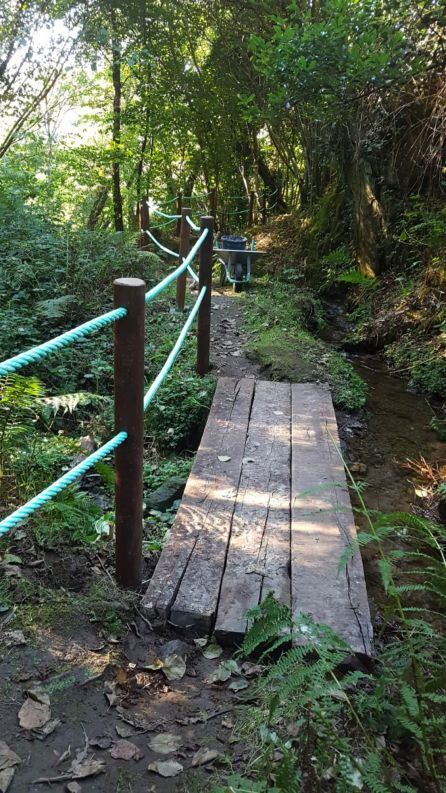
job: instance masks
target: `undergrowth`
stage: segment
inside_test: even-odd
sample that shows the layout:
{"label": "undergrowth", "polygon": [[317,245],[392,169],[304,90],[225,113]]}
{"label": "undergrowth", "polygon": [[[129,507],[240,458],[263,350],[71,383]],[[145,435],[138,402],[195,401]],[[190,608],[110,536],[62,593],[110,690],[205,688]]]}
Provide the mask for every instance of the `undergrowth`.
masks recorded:
{"label": "undergrowth", "polygon": [[[24,208],[20,214],[11,212],[1,230],[3,280],[1,285],[0,354],[1,360],[52,337],[112,307],[112,281],[119,275],[142,276],[149,287],[158,281],[171,266],[154,254],[136,249],[135,240],[108,232],[87,232],[48,221]],[[27,368],[0,380],[0,514],[6,515],[55,480],[78,459],[113,435],[113,348],[112,329],[105,329]],[[187,463],[182,455],[175,466],[176,456],[195,449],[212,400],[214,384],[212,378],[200,378],[195,372],[196,343],[192,332],[170,374],[146,414],[145,457],[146,473],[152,464],[158,466],[157,480],[185,470]],[[87,545],[97,542],[103,533],[113,533],[113,463],[107,460],[29,519],[26,530],[39,548],[48,549],[72,541]],[[153,381],[171,349],[184,322],[184,315],[175,311],[172,288],[147,309],[145,374],[147,386]],[[147,541],[153,528],[159,544],[161,520],[146,522]],[[8,538],[0,538],[0,552],[8,547]],[[149,478],[145,486],[150,489],[153,483]]]}
{"label": "undergrowth", "polygon": [[274,379],[296,382],[325,382],[330,385],[335,403],[339,407],[349,410],[358,410],[364,406],[367,394],[366,385],[342,354],[334,350],[315,334],[323,328],[324,322],[321,306],[311,291],[299,288],[286,282],[264,278],[250,294],[246,304],[246,324],[250,334],[249,349]]}
{"label": "undergrowth", "polygon": [[242,656],[259,655],[266,668],[248,709],[241,709],[238,733],[251,747],[251,756],[243,775],[235,775],[213,793],[237,793],[253,791],[268,793],[307,793],[315,791],[363,791],[367,793],[415,793],[420,790],[441,793],[446,787],[446,688],[445,584],[446,578],[445,529],[417,516],[401,513],[384,515],[367,511],[362,496],[362,487],[350,479],[368,525],[340,562],[341,569],[359,547],[372,546],[376,554],[385,601],[377,622],[376,655],[370,663],[345,664],[350,652],[347,644],[327,626],[318,625],[304,613],[292,620],[289,609],[269,597],[249,614],[253,624],[243,641]]}

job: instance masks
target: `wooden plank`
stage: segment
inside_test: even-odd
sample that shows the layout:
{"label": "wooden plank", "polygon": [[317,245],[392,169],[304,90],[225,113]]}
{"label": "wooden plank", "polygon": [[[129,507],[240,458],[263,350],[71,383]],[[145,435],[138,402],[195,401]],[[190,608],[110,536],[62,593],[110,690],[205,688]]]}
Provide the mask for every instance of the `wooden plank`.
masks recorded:
{"label": "wooden plank", "polygon": [[[230,534],[233,513],[241,474],[255,385],[255,380],[244,379],[238,382],[239,393],[231,415],[231,424],[223,437],[221,428],[217,426],[209,444],[213,455],[214,472],[208,483],[205,501],[202,494],[200,530],[170,614],[170,623],[183,627],[190,626],[202,631],[209,631],[214,623]],[[218,455],[231,458],[223,463],[218,461]]]}
{"label": "wooden plank", "polygon": [[[241,470],[255,381],[249,379],[219,378],[213,403],[192,470],[186,486],[182,502],[150,583],[142,602],[150,618],[165,621],[169,618],[171,607],[180,589],[187,566],[201,535],[214,520],[214,515],[218,516],[221,530],[230,522]],[[226,462],[219,461],[218,456],[229,456],[230,460]],[[208,582],[208,596],[212,593],[213,582]],[[185,580],[190,581],[190,575]]]}
{"label": "wooden plank", "polygon": [[276,598],[290,606],[290,580],[289,571],[290,549],[290,460],[291,440],[290,436],[291,396],[290,385],[286,383],[258,382],[256,386],[245,452],[245,458],[235,506],[226,566],[222,583],[215,630],[216,635],[221,642],[236,642],[243,638],[247,626],[246,613],[263,599],[268,591],[272,591]]}
{"label": "wooden plank", "polygon": [[357,535],[343,465],[336,448],[339,444],[338,430],[330,393],[325,386],[306,383],[292,386],[292,489],[291,512],[291,578],[292,610],[295,617],[300,613],[310,614],[316,622],[327,624],[348,643],[353,651],[370,655],[372,648],[372,630],[362,560],[358,550],[346,568],[338,573],[338,563],[346,547]]}

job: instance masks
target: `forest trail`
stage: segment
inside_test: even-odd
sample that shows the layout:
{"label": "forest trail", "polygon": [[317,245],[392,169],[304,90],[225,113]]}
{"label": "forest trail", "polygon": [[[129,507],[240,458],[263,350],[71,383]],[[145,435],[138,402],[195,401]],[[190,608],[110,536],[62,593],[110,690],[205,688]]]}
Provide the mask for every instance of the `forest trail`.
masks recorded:
{"label": "forest trail", "polygon": [[[258,378],[260,374],[260,367],[248,357],[245,346],[250,337],[243,327],[243,298],[227,290],[213,290],[212,296],[211,345],[211,362],[214,368],[214,372],[217,376]],[[261,379],[269,379],[263,373]]]}

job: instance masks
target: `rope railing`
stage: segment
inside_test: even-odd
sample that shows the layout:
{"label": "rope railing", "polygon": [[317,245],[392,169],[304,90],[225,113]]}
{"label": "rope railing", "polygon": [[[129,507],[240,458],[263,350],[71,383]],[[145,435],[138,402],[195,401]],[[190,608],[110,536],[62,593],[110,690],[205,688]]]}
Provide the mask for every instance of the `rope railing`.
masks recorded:
{"label": "rope railing", "polygon": [[189,216],[188,214],[186,217],[186,220],[191,229],[197,232],[200,231],[200,227],[195,224]]}
{"label": "rope railing", "polygon": [[[26,519],[111,453],[116,451],[116,479],[117,483],[116,494],[116,565],[118,584],[134,588],[139,586],[141,577],[142,543],[141,536],[142,504],[123,507],[122,494],[133,492],[135,470],[142,488],[142,438],[136,445],[141,452],[137,464],[124,465],[119,459],[121,447],[132,453],[135,449],[135,433],[137,406],[139,399],[142,410],[146,410],[175,362],[193,322],[198,314],[197,353],[197,372],[203,376],[209,369],[210,317],[210,298],[212,271],[213,218],[203,218],[201,235],[178,267],[150,290],[141,292],[146,286],[140,279],[118,279],[115,283],[115,309],[91,320],[25,352],[0,363],[0,376],[10,374],[112,323],[126,318],[126,331],[118,321],[115,326],[115,412],[117,424],[121,424],[112,438],[38,494],[0,521],[0,537]],[[187,269],[196,281],[203,279],[199,295],[173,347],[161,369],[145,395],[135,392],[135,383],[144,381],[144,307]],[[200,278],[192,271],[191,262],[200,250]],[[176,257],[180,255],[166,249]],[[125,347],[134,344],[132,350]],[[206,318],[201,314],[206,310]]]}
{"label": "rope railing", "polygon": [[[171,283],[187,269],[209,233],[209,229],[205,228],[200,236],[191,249],[188,255],[183,260],[181,264],[160,282],[146,293],[145,298],[146,302],[151,301]],[[170,253],[178,258],[178,255],[172,251]]]}
{"label": "rope railing", "polygon": [[206,291],[206,287],[202,287],[198,297],[186,320],[174,346],[157,376],[144,396],[144,410],[146,410],[156,394],[165,378],[169,372],[179,353],[194,319],[203,301]]}
{"label": "rope railing", "polygon": [[52,339],[4,361],[0,365],[0,377],[12,373],[29,364],[37,361],[80,339],[105,327],[117,320],[126,316],[127,312],[127,308],[118,308],[86,322]]}
{"label": "rope railing", "polygon": [[169,221],[173,221],[179,219],[181,219],[181,215],[176,214],[174,215],[165,213],[157,208],[153,207],[148,200],[146,203],[148,207],[151,212],[159,215],[162,217],[169,219]]}
{"label": "rope railing", "polygon": [[7,517],[0,521],[0,535],[4,534],[27,518],[43,506],[57,495],[64,489],[73,483],[95,465],[109,455],[121,444],[126,440],[128,436],[127,432],[122,431],[107,442],[37,495],[16,510]]}
{"label": "rope railing", "polygon": [[[143,230],[153,241],[158,247],[166,253],[176,258],[180,257],[178,252],[173,251],[160,243],[149,230]],[[186,268],[189,272],[193,279],[198,282],[198,277],[197,275],[188,263]],[[200,227],[196,226],[197,230],[199,231]],[[183,261],[184,264],[184,258]]]}

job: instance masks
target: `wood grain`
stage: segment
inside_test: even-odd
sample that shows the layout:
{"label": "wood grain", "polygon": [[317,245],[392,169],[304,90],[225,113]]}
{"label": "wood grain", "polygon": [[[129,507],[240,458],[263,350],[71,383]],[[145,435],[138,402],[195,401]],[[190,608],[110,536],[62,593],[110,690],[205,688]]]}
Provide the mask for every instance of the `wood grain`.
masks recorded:
{"label": "wood grain", "polygon": [[325,386],[307,383],[292,385],[292,467],[291,532],[291,586],[293,615],[310,614],[316,622],[327,624],[348,643],[353,651],[369,655],[371,651],[372,631],[363,567],[360,552],[356,550],[351,561],[338,572],[339,562],[346,548],[356,537],[356,530],[342,461],[338,452],[339,440],[335,415],[329,390]]}

